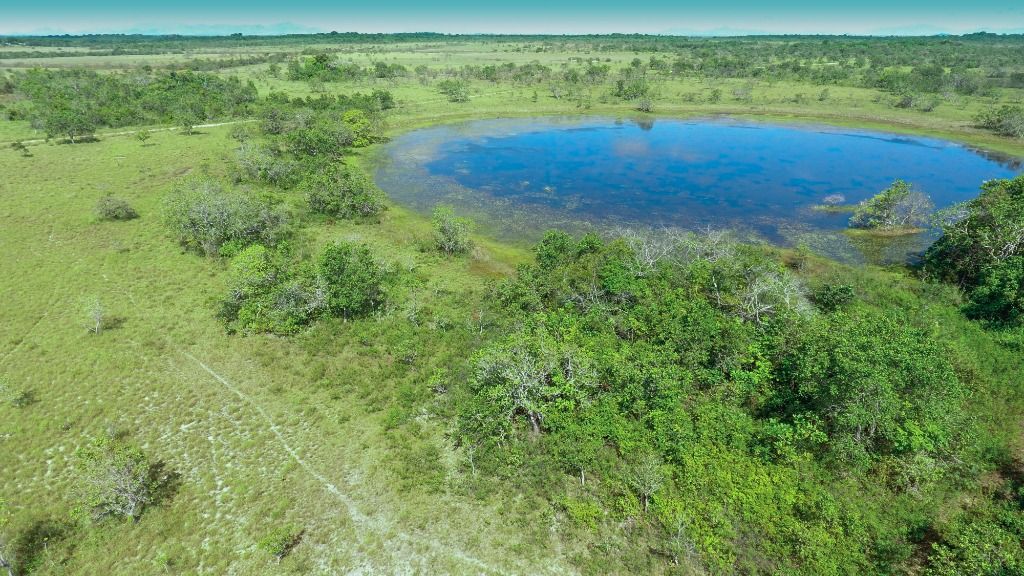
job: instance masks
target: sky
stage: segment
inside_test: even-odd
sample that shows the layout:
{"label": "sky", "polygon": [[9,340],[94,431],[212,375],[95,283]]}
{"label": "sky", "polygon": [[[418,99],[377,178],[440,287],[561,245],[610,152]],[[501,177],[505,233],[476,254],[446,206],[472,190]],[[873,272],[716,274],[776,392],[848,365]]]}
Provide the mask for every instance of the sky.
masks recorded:
{"label": "sky", "polygon": [[237,32],[260,34],[307,32],[407,32],[424,31],[454,33],[632,33],[706,35],[778,33],[863,34],[957,34],[983,31],[1024,33],[1024,0],[779,0],[772,2],[753,0],[648,0],[638,3],[621,0],[436,0],[377,0],[356,2],[321,0],[221,0],[217,2],[186,0],[155,2],[144,0],[34,0],[26,2],[2,1],[8,5],[0,9],[0,34],[35,34],[100,32],[218,34]]}

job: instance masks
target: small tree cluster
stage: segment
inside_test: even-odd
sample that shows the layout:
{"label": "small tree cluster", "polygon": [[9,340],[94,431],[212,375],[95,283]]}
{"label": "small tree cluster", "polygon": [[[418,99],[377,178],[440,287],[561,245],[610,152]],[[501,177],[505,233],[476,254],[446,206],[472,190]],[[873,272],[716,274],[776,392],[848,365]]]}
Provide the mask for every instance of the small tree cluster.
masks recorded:
{"label": "small tree cluster", "polygon": [[272,245],[286,234],[285,224],[287,219],[285,213],[266,202],[255,198],[240,191],[227,189],[217,182],[207,178],[192,178],[180,183],[164,200],[164,220],[184,247],[206,255],[219,255],[226,249],[233,251],[254,243]]}
{"label": "small tree cluster", "polygon": [[383,196],[373,183],[361,171],[336,163],[331,163],[307,175],[300,185],[301,189],[305,191],[310,210],[316,213],[345,218],[374,216],[383,209]]}
{"label": "small tree cluster", "polygon": [[255,244],[243,250],[232,259],[229,281],[229,294],[222,302],[219,315],[232,331],[247,333],[268,332],[282,334],[294,333],[322,316],[350,318],[369,313],[384,302],[385,271],[375,260],[367,246],[339,242],[326,247],[313,265],[302,265],[291,262],[286,254]]}

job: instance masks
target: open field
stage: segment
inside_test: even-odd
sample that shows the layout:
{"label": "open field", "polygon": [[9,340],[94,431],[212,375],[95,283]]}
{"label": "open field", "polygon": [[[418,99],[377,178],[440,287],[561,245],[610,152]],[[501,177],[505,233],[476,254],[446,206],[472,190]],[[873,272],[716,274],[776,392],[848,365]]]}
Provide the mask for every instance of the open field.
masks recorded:
{"label": "open field", "polygon": [[[92,143],[62,144],[26,119],[0,120],[0,271],[0,382],[32,394],[26,407],[0,406],[0,496],[10,505],[12,533],[48,529],[50,543],[34,552],[27,574],[699,574],[735,562],[735,573],[770,573],[774,567],[730,551],[764,538],[716,515],[693,555],[720,553],[718,565],[664,553],[664,523],[632,494],[622,495],[613,464],[596,465],[585,481],[556,467],[532,439],[500,445],[511,453],[507,467],[484,468],[458,430],[474,369],[470,356],[503,337],[508,324],[493,316],[494,284],[535,258],[530,249],[496,242],[477,229],[471,254],[454,258],[433,249],[431,219],[389,202],[379,215],[359,221],[311,214],[300,191],[242,181],[241,189],[271,197],[294,216],[288,248],[307,261],[337,239],[366,243],[392,276],[382,308],[355,319],[323,318],[294,335],[229,334],[215,314],[229,288],[231,259],[186,252],[162,222],[163,200],[176,183],[193,176],[238,180],[235,128],[262,125],[256,115],[208,119],[187,136],[178,122],[99,128]],[[591,50],[587,42],[493,41],[199,47],[187,53],[78,56],[86,48],[4,46],[0,68],[88,68],[109,73],[275,53],[286,59],[327,50],[364,68],[379,62],[432,69],[439,77],[362,78],[343,82],[297,82],[265,62],[213,71],[252,82],[261,98],[280,92],[294,98],[388,90],[396,101],[379,128],[385,137],[428,125],[479,118],[587,114],[630,117],[748,116],[786,122],[821,122],[950,139],[1024,158],[1024,143],[977,127],[976,115],[995,106],[1020,102],[1024,90],[1000,87],[985,95],[949,95],[930,112],[893,107],[891,94],[872,88],[741,78],[657,77],[651,81],[651,113],[613,95],[611,82],[594,83],[565,96],[557,82],[526,84],[467,79],[468,102],[453,102],[437,88],[447,69],[535,61],[558,71],[595,57],[615,69],[673,51]],[[827,519],[805,534],[774,534],[806,544],[808,566],[834,566],[832,573],[856,573],[867,566],[810,556],[854,541],[894,543],[870,574],[898,565],[905,574],[924,574],[935,536],[1017,480],[1024,448],[1020,429],[1024,395],[1020,327],[997,330],[961,314],[965,297],[955,286],[927,281],[906,268],[849,267],[795,250],[758,248],[809,284],[850,285],[866,315],[897,310],[942,347],[969,393],[964,413],[978,436],[963,440],[962,479],[899,491],[864,471],[836,475],[808,454],[780,464],[727,435],[721,454],[686,453],[689,469],[720,472],[722,483],[679,480],[679,501],[695,505],[727,483],[731,505],[745,513],[750,502],[778,502],[787,514]],[[74,455],[90,436],[123,434],[171,472],[170,493],[135,521],[90,523],[68,513],[76,507]],[[728,378],[756,384],[757,370],[778,360],[760,352],[776,343],[767,337],[752,342]],[[301,528],[300,542],[278,563],[256,544],[279,524]],[[98,200],[111,194],[128,201],[140,216],[124,222],[100,221],[93,212]],[[346,151],[346,165],[371,169],[380,143]],[[88,331],[90,302],[100,300],[110,325],[99,334]],[[831,530],[852,518],[865,521],[864,533],[835,535]],[[9,54],[29,50],[77,52],[75,56],[16,58]],[[722,426],[733,414],[725,409],[694,416]],[[808,485],[822,498],[802,508]],[[0,93],[0,105],[17,106],[18,96]],[[29,146],[24,156],[9,147],[18,140]],[[143,129],[152,133],[145,143],[133,137]]]}

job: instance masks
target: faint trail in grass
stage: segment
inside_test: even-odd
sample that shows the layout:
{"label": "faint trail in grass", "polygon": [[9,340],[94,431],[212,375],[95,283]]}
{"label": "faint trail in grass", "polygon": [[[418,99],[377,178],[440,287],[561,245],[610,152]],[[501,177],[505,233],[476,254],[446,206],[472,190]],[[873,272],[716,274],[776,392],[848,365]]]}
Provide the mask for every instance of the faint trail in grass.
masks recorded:
{"label": "faint trail in grass", "polygon": [[[266,422],[279,443],[297,464],[308,474],[318,481],[324,488],[344,505],[350,517],[357,526],[357,534],[360,528],[370,528],[385,538],[389,531],[360,511],[353,500],[303,458],[299,454],[283,435],[280,429],[263,407],[188,351],[181,352],[245,403],[252,407]],[[481,573],[502,574],[505,572],[459,550],[451,548],[435,540],[415,536],[394,530],[391,534],[402,541],[427,547],[442,555],[456,559],[462,562],[476,567]]]}

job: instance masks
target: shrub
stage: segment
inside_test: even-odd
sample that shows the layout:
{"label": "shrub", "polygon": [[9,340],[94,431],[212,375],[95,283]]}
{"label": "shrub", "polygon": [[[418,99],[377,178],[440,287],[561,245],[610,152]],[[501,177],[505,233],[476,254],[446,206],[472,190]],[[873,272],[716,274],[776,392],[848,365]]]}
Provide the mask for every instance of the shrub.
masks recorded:
{"label": "shrub", "polygon": [[105,196],[96,203],[95,212],[98,218],[102,220],[112,220],[117,221],[130,220],[138,217],[137,211],[125,200],[111,196]]}
{"label": "shrub", "polygon": [[164,220],[184,247],[205,255],[219,255],[224,248],[236,249],[256,242],[271,246],[286,234],[286,214],[268,203],[244,194],[239,191],[226,189],[219,183],[207,178],[191,178],[177,185],[164,200]]}
{"label": "shrub", "polygon": [[436,248],[449,255],[464,254],[470,251],[473,245],[469,235],[473,224],[469,219],[456,216],[453,209],[448,206],[436,206],[433,212],[432,221]]}
{"label": "shrub", "polygon": [[260,539],[257,545],[260,549],[271,555],[276,561],[280,562],[283,558],[289,554],[292,549],[300,543],[304,531],[295,529],[292,525],[283,525],[276,528]]}
{"label": "shrub", "polygon": [[294,184],[296,179],[300,177],[301,172],[299,163],[275,153],[265,146],[246,141],[236,150],[238,165],[243,177],[251,180],[260,181],[279,186],[288,187]]}
{"label": "shrub", "polygon": [[305,191],[310,211],[337,217],[365,217],[375,215],[383,209],[382,195],[373,183],[362,172],[338,164],[332,163],[308,174],[299,187]]}
{"label": "shrub", "polygon": [[858,204],[848,224],[853,228],[890,230],[917,227],[925,223],[933,207],[932,203],[926,195],[913,189],[906,181],[896,180],[893,184],[875,196]]}
{"label": "shrub", "polygon": [[1013,105],[1004,105],[999,108],[987,110],[980,113],[976,118],[978,125],[982,127],[990,130],[1000,135],[1015,138],[1024,138],[1024,107]]}
{"label": "shrub", "polygon": [[383,287],[385,272],[375,261],[372,254],[367,246],[343,242],[339,242],[326,247],[320,256],[317,266],[317,273],[323,280],[326,287],[326,296],[327,308],[333,315],[347,318],[367,313],[377,308],[385,300]]}
{"label": "shrub", "polygon": [[94,439],[76,453],[78,466],[75,481],[80,494],[82,504],[91,512],[93,518],[98,520],[109,516],[138,519],[146,505],[153,501],[154,483],[151,477],[149,460],[140,449],[109,437],[102,437]]}
{"label": "shrub", "polygon": [[322,121],[311,126],[288,133],[286,137],[289,148],[296,156],[327,157],[336,158],[341,156],[346,148],[353,145],[355,138],[352,130],[345,123]]}
{"label": "shrub", "polygon": [[464,81],[451,79],[446,79],[438,83],[438,88],[440,92],[448,98],[449,102],[458,103],[469,102],[469,97],[468,88]]}
{"label": "shrub", "polygon": [[245,333],[256,333],[267,332],[281,334],[294,333],[321,315],[326,309],[326,290],[320,277],[310,274],[295,274],[284,255],[257,244],[245,248],[232,259],[228,282],[230,294],[222,301],[219,316],[227,323],[230,330]]}
{"label": "shrub", "polygon": [[852,301],[855,297],[855,293],[852,286],[845,284],[826,284],[814,292],[812,299],[814,303],[820,310],[828,312],[834,311],[844,306]]}

